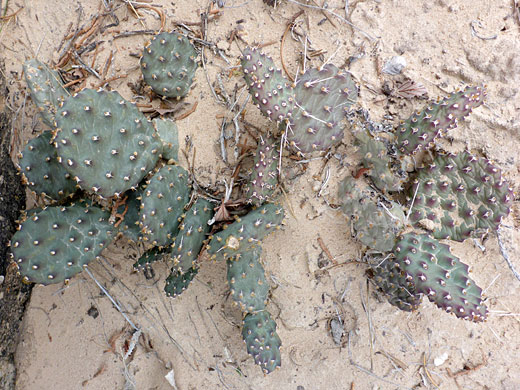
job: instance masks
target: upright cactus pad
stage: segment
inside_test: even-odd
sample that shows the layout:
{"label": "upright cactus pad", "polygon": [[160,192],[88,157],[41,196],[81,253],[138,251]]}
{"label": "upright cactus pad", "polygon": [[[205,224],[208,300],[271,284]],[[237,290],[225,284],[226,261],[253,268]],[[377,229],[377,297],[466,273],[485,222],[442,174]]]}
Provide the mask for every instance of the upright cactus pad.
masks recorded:
{"label": "upright cactus pad", "polygon": [[497,230],[503,218],[507,216],[513,201],[513,194],[507,182],[502,176],[500,171],[489,159],[475,157],[466,151],[457,155],[451,154],[437,156],[429,166],[421,170],[416,179],[412,194],[417,193],[410,218],[412,223],[430,230],[435,238],[447,238],[458,241],[462,241],[467,238],[480,235],[487,230]]}
{"label": "upright cactus pad", "polygon": [[247,314],[243,321],[242,336],[246,344],[248,353],[253,357],[256,364],[259,365],[266,374],[273,372],[276,368],[281,366],[281,355],[280,353],[281,341],[276,331],[276,324],[268,312],[264,310],[259,312]]}
{"label": "upright cactus pad", "polygon": [[187,289],[189,285],[197,274],[200,268],[191,268],[184,273],[181,273],[176,270],[172,270],[172,271],[166,280],[164,290],[167,296],[175,298]]}
{"label": "upright cactus pad", "polygon": [[405,154],[415,154],[420,150],[430,148],[438,137],[444,136],[446,132],[457,127],[459,121],[468,116],[474,108],[478,107],[483,104],[487,92],[481,87],[472,87],[468,86],[464,90],[452,93],[451,95],[436,103],[431,103],[421,112],[415,113],[402,124],[396,131],[397,141],[397,145],[400,151]]}
{"label": "upright cactus pad", "polygon": [[178,139],[178,130],[177,126],[175,122],[167,119],[154,119],[153,122],[154,126],[161,141],[163,146],[161,152],[162,157],[167,160],[173,160],[177,161],[178,159],[179,140]]}
{"label": "upright cactus pad", "polygon": [[477,322],[485,320],[487,313],[487,309],[482,300],[482,290],[469,278],[467,265],[463,263],[453,254],[448,246],[425,234],[408,233],[402,236],[394,248],[395,260],[406,274],[406,278],[414,284],[417,292],[425,295],[439,307],[449,312],[454,313],[457,317]]}
{"label": "upright cactus pad", "polygon": [[31,98],[38,108],[42,119],[44,123],[54,129],[54,123],[55,117],[59,104],[63,102],[69,95],[68,91],[64,88],[62,80],[58,72],[51,70],[47,65],[36,59],[32,59],[25,62],[23,68],[27,84],[30,90]]}
{"label": "upright cactus pad", "polygon": [[202,248],[205,239],[211,227],[208,222],[212,217],[214,213],[212,203],[203,198],[198,198],[191,208],[186,213],[183,217],[182,222],[179,227],[179,232],[175,239],[171,249],[171,256],[174,261],[174,268],[182,274],[195,267],[195,263]]}
{"label": "upright cactus pad", "polygon": [[276,189],[278,182],[278,172],[279,142],[271,137],[261,137],[256,150],[254,162],[249,182],[246,188],[245,198],[253,205],[258,206],[271,199]]}
{"label": "upright cactus pad", "polygon": [[283,76],[280,69],[276,68],[272,59],[255,48],[246,47],[243,52],[241,63],[245,79],[252,97],[253,101],[261,111],[265,115],[271,120],[276,123],[281,123],[290,118],[294,109],[294,98],[292,88],[289,84],[288,80]]}
{"label": "upright cactus pad", "polygon": [[62,165],[58,163],[56,149],[51,143],[52,135],[52,131],[46,131],[30,141],[19,155],[19,168],[26,182],[32,190],[39,194],[42,194],[54,200],[58,200],[73,194],[76,190],[76,185],[68,172]]}
{"label": "upright cactus pad", "polygon": [[141,241],[142,237],[141,229],[139,226],[141,201],[145,186],[143,182],[136,190],[129,190],[124,193],[122,197],[123,198],[127,197],[124,204],[120,205],[117,211],[120,215],[124,214],[123,221],[119,227],[121,232],[129,239],[135,242]]}
{"label": "upright cactus pad", "polygon": [[227,260],[227,278],[232,298],[240,307],[243,312],[248,313],[252,313],[264,310],[269,290],[269,285],[266,279],[264,269],[260,261],[261,248],[260,247],[241,253],[236,260]]}
{"label": "upright cactus pad", "polygon": [[115,229],[108,221],[110,214],[97,207],[78,203],[67,207],[58,206],[46,208],[36,213],[32,213],[20,226],[11,241],[11,249],[14,259],[25,281],[39,283],[46,285],[66,281],[77,273],[81,272],[86,265],[97,257],[103,250],[115,237]]}
{"label": "upright cactus pad", "polygon": [[188,184],[188,174],[183,167],[167,165],[162,168],[148,181],[142,197],[140,216],[140,226],[143,233],[143,239],[152,245],[161,247],[171,244],[176,234],[180,221],[180,217],[184,211],[184,206],[188,203],[191,190]]}
{"label": "upright cactus pad", "polygon": [[282,206],[278,204],[267,203],[262,206],[250,212],[243,217],[237,218],[235,222],[226,226],[226,228],[212,236],[208,248],[208,253],[212,259],[222,260],[236,257],[239,254],[251,249],[255,246],[266,236],[270,233],[280,228],[284,215],[284,211]]}
{"label": "upright cactus pad", "polygon": [[339,188],[338,195],[342,203],[342,210],[351,219],[356,239],[368,247],[377,251],[384,252],[391,250],[394,246],[396,238],[404,227],[405,221],[405,216],[403,208],[398,204],[394,202],[390,202],[389,206],[383,206],[383,203],[377,201],[376,197],[366,189],[360,188],[361,183],[348,175],[340,184]]}
{"label": "upright cactus pad", "polygon": [[153,37],[150,43],[145,48],[140,63],[145,82],[151,87],[154,92],[162,96],[170,98],[180,98],[186,95],[189,91],[197,66],[196,58],[197,54],[196,50],[186,37],[175,32],[163,32]]}
{"label": "upright cactus pad", "polygon": [[58,151],[58,159],[83,189],[106,198],[119,195],[138,184],[141,180],[156,164],[162,146],[151,124],[135,105],[126,101],[115,91],[85,89],[66,100],[56,115],[57,131],[54,141]]}
{"label": "upright cactus pad", "polygon": [[298,80],[294,89],[295,107],[288,127],[286,131],[287,139],[292,148],[301,153],[307,153],[315,151],[324,151],[337,144],[343,139],[343,130],[345,125],[342,121],[346,110],[357,101],[357,87],[349,74],[342,71],[332,64],[328,64],[319,69],[313,68],[306,71],[304,75]]}
{"label": "upright cactus pad", "polygon": [[416,292],[415,284],[407,279],[406,275],[398,264],[392,259],[387,259],[381,264],[371,268],[374,275],[372,280],[376,285],[386,296],[390,304],[404,311],[413,311],[419,308],[423,295]]}

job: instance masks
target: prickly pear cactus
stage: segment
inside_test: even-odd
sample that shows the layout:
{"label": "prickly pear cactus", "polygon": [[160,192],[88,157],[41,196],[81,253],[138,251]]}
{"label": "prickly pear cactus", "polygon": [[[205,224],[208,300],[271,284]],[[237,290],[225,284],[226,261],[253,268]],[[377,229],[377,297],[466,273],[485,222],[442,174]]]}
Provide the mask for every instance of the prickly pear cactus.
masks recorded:
{"label": "prickly pear cactus", "polygon": [[72,180],[70,175],[66,169],[58,162],[56,149],[51,143],[52,135],[52,131],[44,131],[42,134],[28,142],[23,151],[18,155],[19,159],[19,163],[18,167],[23,175],[24,182],[28,184],[31,189],[37,193],[48,197],[53,200],[58,200],[68,196],[76,192],[76,183]]}
{"label": "prickly pear cactus", "polygon": [[180,98],[186,95],[189,91],[197,66],[196,58],[197,54],[196,50],[186,37],[175,32],[163,32],[153,37],[150,43],[145,47],[140,62],[141,70],[143,74],[144,80],[152,89],[156,93],[162,96],[170,98]]}
{"label": "prickly pear cactus", "polygon": [[66,100],[58,111],[56,117],[57,131],[54,140],[57,149],[58,159],[83,189],[106,198],[119,195],[131,188],[135,188],[140,181],[156,165],[162,145],[152,125],[133,103],[127,102],[115,91],[85,89]]}
{"label": "prickly pear cactus", "polygon": [[390,251],[394,246],[397,235],[401,232],[405,225],[405,216],[403,208],[395,202],[390,202],[389,206],[383,206],[383,202],[378,202],[374,194],[370,193],[367,189],[363,189],[362,182],[348,176],[340,183],[338,195],[342,203],[342,211],[351,219],[356,238],[362,243],[372,249],[382,252]]}
{"label": "prickly pear cactus", "polygon": [[213,204],[209,201],[203,198],[198,198],[191,208],[186,213],[183,217],[182,222],[179,227],[179,232],[175,239],[171,249],[171,257],[174,262],[174,269],[181,273],[185,273],[196,265],[195,263],[202,248],[205,239],[206,239],[211,227],[207,222],[213,217]]}
{"label": "prickly pear cactus", "polygon": [[266,374],[273,372],[276,368],[281,366],[281,358],[280,351],[281,341],[276,331],[276,323],[272,319],[269,312],[263,311],[247,314],[243,321],[242,336],[246,344],[248,353],[254,358],[255,363],[259,365]]}
{"label": "prickly pear cactus", "polygon": [[267,135],[267,137],[260,137],[255,155],[254,164],[250,176],[249,182],[246,188],[245,197],[251,204],[258,206],[271,199],[275,192],[278,180],[279,141]]}
{"label": "prickly pear cactus", "polygon": [[40,283],[44,285],[63,282],[82,271],[85,266],[100,255],[104,248],[109,245],[116,235],[116,230],[108,221],[110,214],[97,207],[78,203],[70,206],[59,206],[49,207],[31,214],[26,220],[22,222],[11,241],[11,252],[19,270],[26,282]]}
{"label": "prickly pear cactus", "polygon": [[501,172],[490,160],[473,156],[466,151],[457,155],[449,154],[437,156],[430,165],[420,170],[411,193],[417,192],[410,219],[412,223],[430,230],[435,238],[447,238],[458,241],[474,236],[479,236],[487,230],[496,230],[504,217],[508,215],[513,199],[513,193],[507,181],[502,177]]}
{"label": "prickly pear cactus", "polygon": [[236,257],[236,255],[244,252],[256,246],[266,236],[272,232],[280,228],[284,215],[284,211],[282,205],[271,203],[267,203],[262,206],[250,212],[246,215],[242,217],[237,217],[235,222],[226,226],[226,228],[212,236],[207,248],[211,259],[222,260]]}
{"label": "prickly pear cactus", "polygon": [[227,260],[227,278],[232,298],[240,307],[243,312],[248,313],[253,313],[265,309],[269,289],[269,285],[266,279],[264,269],[260,261],[261,249],[262,248],[258,247],[240,254],[236,260]]}
{"label": "prickly pear cactus", "polygon": [[469,86],[461,91],[455,92],[444,99],[436,103],[431,103],[421,112],[415,113],[402,124],[396,131],[397,141],[397,145],[400,151],[405,154],[415,154],[421,150],[430,148],[436,139],[445,135],[448,131],[457,127],[459,122],[469,115],[473,109],[483,104],[487,92],[481,87]]}
{"label": "prickly pear cactus", "polygon": [[345,126],[343,122],[344,114],[357,99],[357,87],[349,74],[342,71],[332,64],[327,64],[319,69],[313,68],[307,70],[294,87],[295,107],[286,131],[287,139],[291,147],[298,152],[305,153],[316,151],[324,151],[337,144],[343,139],[343,130]]}
{"label": "prickly pear cactus", "polygon": [[457,257],[452,254],[449,246],[441,243],[429,235],[423,234],[410,233],[402,236],[393,251],[397,262],[409,280],[415,285],[416,292],[426,295],[428,299],[439,307],[461,318],[476,322],[485,320],[487,313],[487,309],[482,300],[482,290],[469,278],[467,265],[461,262]]}
{"label": "prickly pear cactus", "polygon": [[155,128],[162,143],[162,147],[161,154],[163,158],[169,161],[171,160],[178,161],[178,151],[179,147],[178,134],[178,130],[177,126],[175,122],[167,119],[154,119],[153,122]]}
{"label": "prickly pear cactus", "polygon": [[294,98],[292,88],[287,80],[282,74],[280,69],[276,68],[272,58],[255,48],[248,47],[244,49],[241,63],[247,85],[253,101],[261,111],[265,115],[271,120],[276,123],[281,123],[290,118],[294,109]]}
{"label": "prickly pear cactus", "polygon": [[134,270],[141,271],[150,268],[152,264],[156,262],[161,260],[165,255],[165,251],[158,248],[159,247],[154,247],[143,253],[143,254],[133,266]]}
{"label": "prickly pear cactus", "polygon": [[63,83],[59,73],[51,69],[45,64],[36,59],[32,59],[25,62],[23,68],[25,79],[30,90],[31,98],[38,108],[42,119],[44,123],[54,129],[54,122],[56,113],[59,105],[69,96],[69,92],[63,87]]}
{"label": "prickly pear cactus", "polygon": [[418,309],[422,300],[422,294],[417,293],[414,283],[407,279],[406,275],[397,262],[390,258],[384,261],[383,263],[371,268],[373,275],[372,280],[376,285],[386,296],[390,304],[404,311],[413,311]]}
{"label": "prickly pear cactus", "polygon": [[140,209],[142,197],[144,190],[145,184],[141,183],[136,190],[128,190],[123,194],[122,199],[126,199],[124,204],[120,205],[117,211],[120,215],[124,215],[123,219],[119,227],[120,231],[129,239],[135,242],[142,240],[142,233],[139,225],[140,215]]}
{"label": "prickly pear cactus", "polygon": [[177,229],[180,222],[180,217],[184,211],[184,206],[188,203],[191,190],[188,183],[188,174],[183,167],[167,165],[162,168],[148,181],[142,197],[139,223],[143,234],[143,239],[152,245],[161,247],[171,244],[177,233]]}
{"label": "prickly pear cactus", "polygon": [[166,280],[164,290],[167,296],[174,298],[178,296],[187,289],[189,285],[197,274],[200,268],[189,268],[185,273],[181,273],[175,270],[172,271]]}

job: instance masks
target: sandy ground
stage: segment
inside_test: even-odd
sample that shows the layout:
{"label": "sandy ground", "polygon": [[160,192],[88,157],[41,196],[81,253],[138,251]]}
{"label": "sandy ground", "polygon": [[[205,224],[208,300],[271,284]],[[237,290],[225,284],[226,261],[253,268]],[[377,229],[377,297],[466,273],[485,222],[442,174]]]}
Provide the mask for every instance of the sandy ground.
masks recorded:
{"label": "sandy ground", "polygon": [[[288,198],[283,201],[294,209],[283,230],[265,240],[263,258],[272,289],[269,309],[277,319],[279,335],[283,341],[282,368],[265,377],[246,352],[240,334],[241,312],[232,306],[225,283],[225,264],[205,262],[193,285],[179,299],[168,299],[162,291],[168,266],[159,263],[151,280],[132,272],[131,265],[143,250],[121,239],[105,251],[105,259],[88,267],[143,331],[132,358],[123,359],[125,345],[132,336],[131,327],[85,272],[73,279],[69,286],[35,287],[26,313],[16,358],[19,389],[280,389],[303,390],[347,389],[520,389],[520,286],[501,255],[494,235],[485,241],[483,252],[471,241],[452,245],[455,254],[472,266],[474,280],[485,289],[490,316],[483,325],[461,321],[426,302],[413,314],[398,311],[366,282],[365,265],[348,263],[334,268],[318,242],[319,237],[339,264],[361,258],[361,247],[350,238],[347,220],[327,205],[337,203],[336,183],[358,163],[348,133],[323,170],[324,160],[314,160],[303,169],[289,165]],[[487,105],[479,108],[454,134],[454,140],[444,145],[450,152],[468,148],[496,160],[518,195],[520,184],[520,93],[520,20],[511,0],[449,0],[327,1],[328,7],[338,15],[327,20],[322,12],[285,1],[274,10],[259,0],[227,1],[217,17],[209,18],[206,40],[216,44],[230,63],[206,47],[206,71],[199,67],[194,86],[177,116],[199,102],[195,112],[178,122],[182,147],[187,136],[197,150],[195,164],[198,179],[207,185],[228,178],[235,161],[233,140],[228,141],[228,164],[222,161],[219,140],[222,117],[233,115],[213,97],[208,81],[219,91],[218,77],[229,94],[235,89],[241,105],[248,93],[239,94],[245,84],[236,67],[243,41],[232,42],[228,39],[234,30],[249,44],[269,44],[264,49],[280,66],[280,40],[289,21],[302,9],[293,34],[287,33],[283,53],[287,69],[294,75],[304,49],[303,36],[309,37],[307,51],[323,50],[306,65],[319,66],[326,59],[351,71],[361,88],[359,106],[367,109],[374,120],[405,118],[424,104],[424,100],[388,98],[381,92],[384,82],[390,86],[404,77],[381,74],[382,65],[392,56],[401,55],[407,60],[404,75],[425,86],[431,99],[445,95],[464,83],[488,85]],[[17,12],[16,17],[2,21],[0,44],[16,112],[14,153],[34,134],[44,129],[29,98],[23,102],[22,62],[36,54],[44,61],[57,63],[63,50],[62,39],[77,27],[78,11],[82,9],[79,25],[87,24],[103,4],[97,1],[10,0],[7,15]],[[109,84],[129,100],[136,97],[128,85],[141,81],[137,58],[149,34],[113,39],[120,32],[160,28],[160,20],[151,9],[139,9],[141,20],[123,2],[113,1],[120,24],[97,33],[89,42],[102,41],[98,49],[81,55],[84,60],[102,73],[111,52],[113,58],[104,78],[128,75]],[[174,28],[176,22],[198,22],[209,1],[153,1],[166,17],[166,29]],[[520,269],[519,202],[506,222],[502,238],[513,262]],[[272,125],[248,102],[244,119],[265,130]],[[328,322],[340,314],[346,332],[338,345],[332,338]],[[330,179],[319,197],[316,191],[329,171]],[[169,384],[164,375],[174,372],[176,387]],[[357,28],[353,29],[345,21],[345,4],[349,2],[348,19]],[[109,14],[102,20],[103,26],[115,22]],[[87,87],[100,84],[95,77],[88,78]],[[34,196],[29,196],[28,208],[34,204]],[[254,144],[246,134],[241,140]],[[195,33],[201,26],[191,25]]]}

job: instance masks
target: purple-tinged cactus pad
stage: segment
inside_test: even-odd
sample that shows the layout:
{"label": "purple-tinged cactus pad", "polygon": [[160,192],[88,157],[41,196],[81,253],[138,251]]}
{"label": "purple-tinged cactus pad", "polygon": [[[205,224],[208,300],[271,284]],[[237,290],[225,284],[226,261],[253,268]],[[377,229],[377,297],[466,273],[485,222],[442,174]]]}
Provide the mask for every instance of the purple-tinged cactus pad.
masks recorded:
{"label": "purple-tinged cactus pad", "polygon": [[255,155],[254,164],[251,173],[249,183],[247,184],[245,196],[248,202],[256,206],[259,206],[266,201],[271,200],[278,183],[278,168],[279,146],[279,142],[270,136],[260,138]]}
{"label": "purple-tinged cactus pad", "polygon": [[448,312],[454,314],[459,318],[477,322],[485,321],[487,314],[487,309],[482,300],[482,291],[469,276],[468,266],[460,261],[457,257],[452,254],[449,246],[441,243],[429,235],[410,233],[402,236],[393,251],[397,262],[409,281],[413,282],[417,293],[421,293],[427,296],[429,300]]}
{"label": "purple-tinged cactus pad", "polygon": [[410,218],[412,223],[431,231],[434,238],[449,239],[457,241],[462,241],[467,238],[478,236],[489,230],[497,230],[503,218],[509,214],[513,199],[513,193],[508,183],[503,177],[500,170],[489,160],[485,158],[477,158],[466,151],[457,155],[451,154],[437,156],[430,165],[420,170],[411,191],[412,195],[417,191]]}
{"label": "purple-tinged cactus pad", "polygon": [[483,104],[486,93],[485,89],[481,87],[471,87],[467,86],[464,90],[452,93],[451,95],[436,103],[431,103],[422,111],[415,113],[403,123],[396,131],[398,149],[405,154],[415,154],[421,150],[431,148],[435,140],[440,137],[445,136],[446,132],[457,127],[459,122],[469,115],[473,109]]}

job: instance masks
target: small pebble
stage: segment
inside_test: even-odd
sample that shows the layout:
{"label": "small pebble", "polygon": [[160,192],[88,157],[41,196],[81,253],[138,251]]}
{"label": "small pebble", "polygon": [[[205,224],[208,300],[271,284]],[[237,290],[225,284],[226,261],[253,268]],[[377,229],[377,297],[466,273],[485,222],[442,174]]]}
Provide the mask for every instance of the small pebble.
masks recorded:
{"label": "small pebble", "polygon": [[440,366],[445,363],[445,362],[448,358],[449,354],[446,352],[441,355],[435,358],[434,360],[434,364],[436,367]]}
{"label": "small pebble", "polygon": [[393,56],[387,61],[383,67],[382,72],[387,74],[394,75],[400,74],[403,69],[407,66],[407,63],[405,58],[401,56]]}

